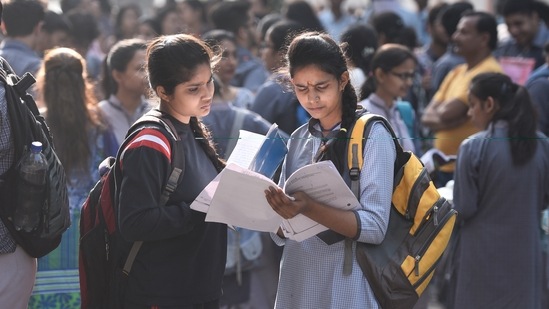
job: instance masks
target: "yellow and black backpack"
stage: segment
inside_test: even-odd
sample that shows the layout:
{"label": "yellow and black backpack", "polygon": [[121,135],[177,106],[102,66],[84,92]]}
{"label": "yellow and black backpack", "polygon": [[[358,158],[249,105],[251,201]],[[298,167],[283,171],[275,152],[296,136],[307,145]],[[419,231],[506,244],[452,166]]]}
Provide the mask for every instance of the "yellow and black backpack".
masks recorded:
{"label": "yellow and black backpack", "polygon": [[347,159],[351,180],[351,189],[359,198],[359,176],[363,161],[363,149],[372,126],[374,122],[382,122],[387,128],[395,141],[396,153],[392,202],[389,224],[384,240],[381,244],[357,243],[356,258],[375,295],[378,302],[383,309],[412,308],[426,288],[432,278],[434,271],[448,244],[455,224],[457,213],[446,199],[440,196],[422,163],[413,153],[403,150],[388,121],[380,115],[366,113],[358,118],[352,130],[347,148]]}

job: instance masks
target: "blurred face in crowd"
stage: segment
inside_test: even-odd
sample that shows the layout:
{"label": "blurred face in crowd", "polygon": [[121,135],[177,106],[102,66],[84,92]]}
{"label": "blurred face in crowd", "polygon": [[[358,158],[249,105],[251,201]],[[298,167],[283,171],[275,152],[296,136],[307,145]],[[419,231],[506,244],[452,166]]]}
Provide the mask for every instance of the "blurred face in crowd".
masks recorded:
{"label": "blurred face in crowd", "polygon": [[183,24],[188,25],[194,25],[200,23],[201,23],[201,12],[200,10],[196,10],[191,6],[187,3],[183,2],[179,2],[177,5],[177,9],[180,15],[181,21],[182,19]]}
{"label": "blurred face in crowd", "polygon": [[469,104],[468,115],[471,119],[472,123],[480,130],[485,130],[493,117],[496,111],[498,106],[492,97],[488,97],[486,100],[482,100],[470,92],[469,93],[468,98]]}
{"label": "blurred face in crowd", "polygon": [[539,18],[537,13],[534,12],[530,14],[525,13],[521,13],[511,14],[505,17],[505,22],[507,26],[509,34],[516,40],[519,45],[523,46],[527,46],[531,44],[535,37],[537,33],[539,25]]}
{"label": "blurred face in crowd", "polygon": [[449,38],[442,24],[441,20],[437,18],[430,29],[431,30],[431,34],[433,41],[439,44],[444,45],[448,44],[450,39]]}
{"label": "blurred face in crowd", "polygon": [[139,95],[145,95],[148,89],[145,68],[146,50],[137,50],[132,59],[127,65],[125,71],[119,71],[113,70],[113,77],[118,85],[118,89],[122,90]]}
{"label": "blurred face in crowd", "polygon": [[260,53],[262,61],[264,62],[266,68],[271,72],[275,70],[280,66],[281,56],[281,52],[275,49],[270,35],[271,31],[268,31],[265,37],[265,41],[261,47]]}
{"label": "blurred face in crowd", "polygon": [[122,33],[123,33],[125,38],[133,38],[135,35],[138,29],[139,25],[139,16],[138,12],[132,9],[127,9],[124,13],[121,20],[121,25],[120,25]]}
{"label": "blurred face in crowd", "polygon": [[173,12],[168,13],[162,21],[161,27],[162,31],[162,34],[165,35],[176,34],[181,33],[183,27],[181,21],[177,12],[173,11]]}
{"label": "blurred face in crowd", "polygon": [[380,68],[376,69],[375,78],[377,84],[376,91],[382,97],[389,97],[394,100],[398,98],[405,97],[413,83],[413,79],[415,75],[416,63],[413,59],[407,59],[401,64],[393,68],[389,71],[385,72]]}
{"label": "blurred face in crowd", "polygon": [[146,41],[152,40],[154,38],[158,35],[153,27],[148,23],[144,22],[139,24],[137,33],[137,37]]}
{"label": "blurred face in crowd", "polygon": [[221,81],[225,84],[229,84],[235,73],[236,68],[238,64],[236,53],[236,45],[232,41],[228,40],[223,40],[220,45],[223,50],[222,57],[221,61],[219,62],[218,67],[217,75]]}
{"label": "blurred face in crowd", "polygon": [[461,56],[466,57],[474,55],[479,52],[479,48],[483,46],[487,48],[488,37],[487,39],[488,33],[479,33],[477,30],[477,24],[479,17],[475,16],[466,16],[461,18],[458,24],[456,31],[452,37],[452,39],[455,44],[455,52]]}
{"label": "blurred face in crowd", "polygon": [[37,44],[36,50],[39,52],[44,52],[55,47],[67,47],[69,43],[69,35],[66,31],[62,30],[56,30],[50,33],[44,30],[41,30],[39,38]]}

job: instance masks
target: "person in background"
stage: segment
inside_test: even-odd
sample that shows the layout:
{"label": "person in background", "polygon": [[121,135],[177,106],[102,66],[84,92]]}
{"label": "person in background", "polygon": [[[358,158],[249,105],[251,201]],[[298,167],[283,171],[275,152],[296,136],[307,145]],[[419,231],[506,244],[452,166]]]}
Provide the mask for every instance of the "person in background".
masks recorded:
{"label": "person in background", "polygon": [[[415,132],[417,128],[414,112],[411,119],[413,131],[409,132],[404,118],[399,109],[398,105],[404,102],[399,102],[407,93],[412,84],[417,63],[415,56],[407,47],[396,44],[385,44],[378,49],[374,55],[371,64],[371,69],[372,75],[366,81],[362,90],[362,95],[364,99],[357,104],[362,106],[369,112],[383,116],[389,121],[404,150],[415,152],[414,140],[411,138],[416,136]],[[409,109],[413,112],[411,105]]]}
{"label": "person in background", "polygon": [[279,13],[271,13],[264,16],[264,17],[259,20],[256,30],[260,45],[260,49],[265,42],[265,38],[267,30],[273,25],[273,24],[285,18]]}
{"label": "person in background", "polygon": [[[464,139],[479,131],[472,123],[467,113],[468,108],[467,92],[472,78],[480,73],[491,72],[502,72],[502,68],[492,54],[497,45],[497,23],[493,15],[483,12],[476,12],[472,11],[463,15],[458,24],[457,29],[452,38],[455,45],[456,53],[463,57],[467,63],[458,66],[447,75],[442,84],[425,110],[421,120],[422,124],[433,132],[435,138],[433,147],[448,155],[457,155],[459,146]],[[444,186],[449,180],[453,179],[454,163],[443,165],[436,173],[436,177],[433,181],[437,187]]]}
{"label": "person in background", "polygon": [[273,12],[273,10],[271,6],[273,1],[269,0],[249,0],[251,4],[251,8],[253,15],[256,19],[261,19],[265,16]]}
{"label": "person in background", "polygon": [[545,43],[549,41],[549,30],[546,25],[549,21],[549,5],[543,1],[527,0],[502,0],[501,9],[501,14],[504,18],[510,37],[506,40],[502,42],[494,52],[495,57],[499,59],[506,57],[525,59],[523,58],[532,59],[534,62],[533,70],[537,68],[545,63],[543,52],[543,47]]}
{"label": "person in background", "polygon": [[465,1],[459,1],[449,5],[445,9],[441,10],[437,16],[437,23],[441,24],[444,31],[440,36],[446,35],[446,40],[448,41],[447,50],[433,65],[431,73],[431,85],[430,87],[432,95],[437,92],[447,74],[457,66],[464,63],[465,61],[462,56],[457,53],[452,37],[456,31],[459,22],[464,12],[472,11],[474,6],[470,3]]}
{"label": "person in background", "polygon": [[283,20],[276,23],[267,30],[265,43],[261,50],[261,56],[264,63],[271,73],[269,78],[259,89],[250,110],[254,111],[271,123],[276,123],[285,134],[289,135],[296,129],[307,121],[309,117],[305,110],[300,106],[294,92],[286,90],[284,84],[288,83],[287,76],[277,71],[284,66],[285,57],[285,53],[289,40],[303,30],[303,26],[296,22],[288,20]]}
{"label": "person in background", "polygon": [[0,44],[0,56],[8,61],[15,73],[20,76],[27,72],[35,75],[39,68],[42,60],[35,51],[40,41],[40,34],[45,12],[41,3],[37,0],[31,0],[27,1],[12,1],[8,2],[4,5],[3,20],[3,27],[6,37]]}
{"label": "person in background", "polygon": [[[371,22],[379,15],[386,13],[393,13],[398,15],[403,23],[403,27],[407,27],[412,28],[410,32],[414,32],[414,37],[418,38],[419,36],[421,39],[421,16],[405,7],[403,1],[397,0],[372,0],[370,7],[364,11],[360,19],[364,22]],[[418,9],[421,9],[421,5],[418,5]],[[390,42],[393,43],[398,43],[396,42]],[[397,42],[401,44],[403,43]]]}
{"label": "person in background", "polygon": [[[37,260],[26,253],[25,250],[14,241],[8,229],[0,219],[0,268],[2,271],[0,278],[0,302],[4,307],[19,309],[24,309],[28,307],[28,303],[33,287],[35,281]],[[13,135],[8,110],[4,84],[0,82],[0,179],[3,179],[4,174],[16,163],[15,160]],[[4,59],[0,57],[0,64],[3,70],[7,64]],[[0,24],[2,20],[3,5],[0,0]],[[3,181],[0,181],[0,188],[4,193]]]}
{"label": "person in background", "polygon": [[360,91],[367,77],[370,73],[370,63],[373,56],[378,47],[377,35],[374,29],[366,24],[357,23],[345,29],[341,36],[341,43],[344,43],[343,47],[346,56],[349,62],[349,68],[351,83],[357,94],[358,99],[361,97]]}
{"label": "person in background", "polygon": [[[380,123],[374,123],[364,150],[364,173],[360,173],[360,203],[355,210],[340,210],[315,201],[302,192],[297,192],[288,197],[281,189],[270,187],[265,193],[267,201],[280,216],[286,219],[291,218],[300,213],[330,229],[300,242],[284,238],[281,230],[270,235],[276,243],[284,246],[275,308],[365,308],[378,309],[379,305],[367,280],[364,276],[355,258],[356,242],[377,244],[383,241],[388,225],[392,194],[394,161],[396,156],[395,144],[385,126]],[[344,179],[349,173],[345,163],[348,132],[356,121],[357,98],[351,83],[344,53],[330,35],[311,32],[296,36],[289,46],[287,55],[290,78],[299,102],[311,115],[310,121],[293,132],[288,142],[288,151],[283,164],[279,185],[283,187],[288,176],[301,167],[312,163],[315,156],[319,160],[331,160]]]}
{"label": "person in background", "polygon": [[160,28],[159,35],[168,35],[182,33],[184,29],[184,26],[176,7],[174,3],[174,6],[168,3],[158,11],[155,18]]}
{"label": "person in background", "polygon": [[102,83],[104,93],[107,98],[99,103],[99,107],[106,116],[107,120],[115,135],[119,146],[122,144],[128,130],[134,122],[151,109],[151,105],[145,97],[149,89],[147,86],[146,76],[144,71],[145,59],[146,42],[138,39],[121,40],[112,47],[104,62],[103,76]]}
{"label": "person in background", "polygon": [[[202,38],[213,50],[221,49],[222,55],[217,71],[214,77],[215,89],[210,113],[201,119],[210,131],[218,152],[224,159],[228,159],[238,140],[239,129],[264,135],[268,132],[271,124],[259,115],[235,104],[243,96],[238,93],[247,93],[247,95],[253,96],[248,89],[230,86],[229,82],[233,77],[236,64],[236,45],[232,33],[222,30],[210,30]],[[246,250],[246,246],[251,246],[255,248],[264,247],[261,238],[261,233],[237,227],[237,231],[228,230],[227,241],[227,260],[223,282],[223,294],[220,303],[223,308],[264,308],[271,307],[275,297],[266,296],[263,291],[270,285],[276,285],[274,273],[270,278],[263,278],[259,276],[259,268],[268,267],[265,255],[259,251],[249,260],[240,252]],[[270,279],[275,282],[266,282]]]}
{"label": "person in background", "polygon": [[46,107],[45,118],[54,137],[54,146],[67,175],[67,182],[72,225],[63,235],[62,241],[58,248],[38,260],[37,280],[29,304],[29,308],[43,309],[52,308],[75,308],[80,306],[78,267],[78,257],[80,208],[91,189],[99,179],[98,165],[107,157],[116,155],[118,148],[108,124],[97,106],[92,87],[88,80],[85,61],[82,56],[72,49],[64,48],[57,48],[46,52],[43,63],[37,74],[37,91],[40,99]]}
{"label": "person in background", "polygon": [[197,0],[185,0],[177,3],[177,9],[178,11],[185,30],[185,33],[194,35],[198,37],[205,33],[209,30],[209,26],[207,18],[207,8],[205,2]]}
{"label": "person in background", "polygon": [[185,154],[185,169],[179,184],[164,206],[160,206],[162,191],[171,171],[171,156],[166,137],[169,133],[161,128],[147,128],[142,130],[129,142],[120,159],[123,164],[116,170],[118,221],[121,235],[128,241],[143,241],[128,278],[125,294],[125,308],[193,308],[214,309],[219,308],[227,250],[227,225],[205,221],[205,214],[191,209],[190,205],[198,195],[218,174],[224,166],[224,162],[218,157],[207,129],[199,119],[209,114],[214,92],[213,71],[219,58],[204,42],[190,35],[179,34],[160,37],[149,43],[146,54],[146,67],[150,86],[160,101],[157,109],[169,117],[181,140],[173,145]]}
{"label": "person in background", "polygon": [[140,18],[142,14],[141,9],[139,5],[133,3],[129,3],[120,7],[115,17],[114,29],[114,33],[116,42],[126,39],[132,39],[136,37],[138,33],[139,18]]}
{"label": "person in background", "polygon": [[[532,78],[525,86],[530,95],[537,112],[538,128],[541,132],[548,136],[549,136],[549,69],[549,42],[547,42],[544,47],[544,53],[546,61],[546,65],[539,67],[540,76],[536,78]],[[542,71],[544,69],[548,71],[544,74]]]}
{"label": "person in background", "polygon": [[450,308],[547,308],[547,303],[542,307],[541,299],[546,290],[542,286],[542,257],[540,237],[540,213],[549,203],[549,139],[536,129],[535,113],[527,91],[522,87],[512,82],[508,76],[497,73],[483,73],[473,78],[469,91],[469,114],[472,121],[481,131],[465,140],[460,146],[457,161],[453,198],[454,208],[458,211],[457,234],[459,238],[454,254],[454,296]]}
{"label": "person in background", "polygon": [[330,0],[329,2],[330,6],[318,13],[318,17],[326,31],[337,41],[341,41],[341,37],[343,33],[347,28],[351,26],[357,22],[357,18],[349,14],[342,6],[344,0]]}
{"label": "person in background", "polygon": [[286,19],[294,21],[301,24],[305,30],[312,31],[324,32],[325,29],[312,5],[308,2],[304,0],[296,0],[298,1],[287,2],[282,9],[283,15]]}
{"label": "person in background", "polygon": [[203,35],[202,39],[206,42],[213,48],[220,48],[222,51],[222,58],[218,66],[216,73],[216,81],[221,89],[216,89],[223,101],[230,102],[233,106],[247,109],[251,106],[255,96],[251,91],[245,88],[233,86],[230,83],[234,76],[238,65],[238,61],[236,53],[236,40],[234,36],[231,32],[223,30],[211,30]]}
{"label": "person in background", "polygon": [[399,43],[402,36],[402,32],[406,28],[402,19],[398,14],[391,12],[385,12],[378,14],[374,15],[371,20],[371,24],[375,30],[377,34],[378,42],[378,46],[389,43]]}
{"label": "person in background", "polygon": [[431,89],[431,85],[432,73],[435,62],[439,59],[446,53],[449,41],[449,38],[446,33],[438,16],[449,4],[442,2],[430,8],[428,15],[427,22],[427,31],[430,36],[429,42],[420,48],[415,52],[418,60],[418,70],[421,75],[421,86],[414,95],[418,101],[418,112],[422,112],[423,110],[430,100],[433,94],[433,89]]}
{"label": "person in background", "polygon": [[255,19],[251,10],[251,4],[246,0],[241,0],[237,1],[225,1],[214,4],[209,13],[210,20],[212,21],[214,29],[219,29],[228,31],[233,33],[236,39],[237,45],[237,52],[238,66],[231,84],[238,87],[243,87],[248,89],[255,93],[268,77],[268,72],[261,61],[255,56],[254,52],[257,47],[257,43]]}
{"label": "person in background", "polygon": [[144,40],[148,42],[159,36],[161,31],[159,26],[157,20],[153,18],[147,18],[140,20],[138,27],[137,34],[136,38]]}
{"label": "person in background", "polygon": [[97,81],[99,78],[101,70],[101,64],[103,59],[95,53],[91,52],[92,43],[98,38],[100,34],[97,23],[93,15],[89,13],[76,9],[77,10],[72,10],[68,13],[66,15],[71,25],[71,29],[68,46],[81,54],[86,60],[88,75],[93,81]]}
{"label": "person in background", "polygon": [[66,47],[68,44],[68,40],[70,33],[71,26],[68,20],[65,16],[52,11],[46,11],[43,22],[39,41],[35,50],[43,57],[45,51],[51,49],[55,47]]}
{"label": "person in background", "polygon": [[428,27],[428,17],[430,9],[428,8],[429,0],[414,0],[417,7],[417,11],[415,13],[417,17],[418,24],[417,33],[418,43],[422,46],[426,45],[430,42],[431,38],[429,34]]}

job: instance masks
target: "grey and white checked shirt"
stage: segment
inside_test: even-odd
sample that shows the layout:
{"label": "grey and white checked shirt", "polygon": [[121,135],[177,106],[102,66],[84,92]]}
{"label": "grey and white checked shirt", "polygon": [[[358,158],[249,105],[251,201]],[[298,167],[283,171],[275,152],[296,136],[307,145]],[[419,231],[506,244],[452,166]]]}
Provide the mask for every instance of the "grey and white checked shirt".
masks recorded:
{"label": "grey and white checked shirt", "polygon": [[[13,163],[14,158],[13,143],[13,138],[11,134],[11,128],[8,116],[4,84],[0,82],[0,175],[5,173]],[[1,220],[0,221],[0,254],[5,253],[11,253],[15,251],[16,245],[9,232]]]}
{"label": "grey and white checked shirt", "polygon": [[[343,275],[344,241],[328,245],[316,236],[300,242],[282,239],[272,232],[271,236],[278,245],[285,245],[282,258],[275,309],[364,309],[378,309],[379,305],[355,258],[351,275]],[[395,145],[388,131],[382,124],[374,123],[364,150],[364,165],[360,174],[360,200],[361,208],[356,211],[360,220],[360,232],[356,241],[367,243],[380,243],[383,239],[388,225],[392,194],[394,161],[396,156]],[[288,143],[289,151],[283,164],[280,186],[284,185],[286,177],[301,166],[312,163],[313,156],[320,145],[321,139],[313,136],[308,132],[306,124],[294,132]],[[353,243],[353,258],[356,253],[356,243]],[[338,125],[334,130],[340,130]]]}

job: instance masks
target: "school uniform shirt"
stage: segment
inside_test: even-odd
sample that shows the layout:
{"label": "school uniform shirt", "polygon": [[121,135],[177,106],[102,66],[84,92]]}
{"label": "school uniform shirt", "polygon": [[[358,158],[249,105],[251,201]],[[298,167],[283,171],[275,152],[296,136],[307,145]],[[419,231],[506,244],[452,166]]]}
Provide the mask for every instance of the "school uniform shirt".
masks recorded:
{"label": "school uniform shirt", "polygon": [[400,114],[397,108],[397,102],[395,101],[391,107],[388,107],[382,99],[373,92],[367,99],[358,103],[361,105],[369,112],[380,115],[384,117],[388,120],[392,127],[401,145],[405,151],[410,151],[415,152],[415,147],[412,139],[408,131],[407,127]]}
{"label": "school uniform shirt", "polygon": [[167,131],[162,133],[156,129],[144,129],[136,135],[123,152],[120,163],[121,179],[119,198],[119,225],[122,236],[129,241],[144,241],[129,275],[126,293],[126,301],[134,304],[181,307],[205,303],[219,299],[222,292],[221,287],[226,258],[227,228],[225,224],[205,222],[205,214],[190,209],[190,205],[207,184],[219,173],[201,146],[201,140],[195,137],[189,124],[185,124],[171,118],[181,140],[179,144],[185,156],[185,166],[181,181],[165,206],[159,206],[159,200],[172,168],[170,164],[174,149],[170,149]]}
{"label": "school uniform shirt", "polygon": [[141,103],[131,116],[123,107],[121,102],[115,95],[111,95],[107,100],[104,100],[99,103],[99,107],[102,111],[114,134],[119,146],[123,142],[127,132],[131,125],[152,108],[152,104],[142,97]]}
{"label": "school uniform shirt", "polygon": [[[278,245],[284,245],[275,308],[285,309],[290,308],[308,309],[355,308],[377,309],[379,305],[368,282],[364,276],[356,260],[356,242],[352,246],[352,274],[343,275],[343,267],[345,244],[344,240],[329,245],[316,235],[301,242],[281,238],[272,232],[271,236]],[[381,123],[374,123],[364,150],[364,164],[360,178],[360,199],[361,208],[355,210],[358,226],[357,237],[354,241],[377,244],[383,241],[388,225],[392,194],[394,161],[396,156],[395,144],[386,128]],[[303,125],[293,133],[288,143],[289,151],[283,164],[279,185],[283,188],[286,178],[299,168],[313,162],[313,157],[321,145],[320,128],[317,119],[312,119],[309,124]],[[333,131],[339,131],[338,125]]]}
{"label": "school uniform shirt", "polygon": [[450,289],[456,293],[452,308],[482,309],[487,308],[541,308],[542,286],[542,265],[540,217],[541,210],[548,205],[549,179],[549,140],[541,132],[537,133],[537,148],[531,160],[522,166],[513,166],[508,137],[508,124],[502,120],[482,131],[470,137],[461,144],[456,168],[453,199],[454,207],[458,212],[458,244],[454,254],[455,273],[452,277],[455,285]]}

